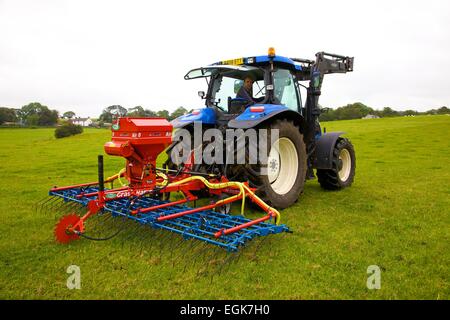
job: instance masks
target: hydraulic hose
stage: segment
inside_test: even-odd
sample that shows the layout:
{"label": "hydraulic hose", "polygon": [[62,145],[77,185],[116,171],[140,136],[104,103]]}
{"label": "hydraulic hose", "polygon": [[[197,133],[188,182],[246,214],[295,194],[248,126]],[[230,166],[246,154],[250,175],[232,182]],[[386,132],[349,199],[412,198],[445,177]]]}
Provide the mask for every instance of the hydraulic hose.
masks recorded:
{"label": "hydraulic hose", "polygon": [[193,176],[170,184],[167,186],[174,186],[195,180],[201,181],[207,187],[211,189],[221,189],[229,187],[238,187],[240,191],[238,195],[235,195],[218,201],[217,204],[219,205],[227,200],[238,199],[242,196],[241,215],[244,216],[244,212],[246,192],[252,195],[253,198],[256,199],[266,212],[270,213],[275,215],[275,222],[278,226],[281,220],[281,216],[278,210],[268,205],[260,198],[248,187],[244,183],[240,182],[230,181],[231,182],[212,183],[203,177],[199,176]]}
{"label": "hydraulic hose", "polygon": [[238,200],[241,196],[242,198],[241,213],[244,217],[245,197],[245,191],[242,183],[238,182],[230,182],[212,183],[203,177],[199,176],[192,176],[170,184],[167,186],[176,186],[188,182],[195,180],[201,181],[204,185],[210,189],[221,189],[229,187],[236,187],[240,190],[239,194],[217,201],[218,206],[219,205],[224,202],[229,200],[233,201],[234,199]]}
{"label": "hydraulic hose", "polygon": [[122,187],[124,187],[128,185],[122,181],[121,176],[126,170],[126,168],[122,168],[124,169],[121,169],[117,175],[117,179]]}

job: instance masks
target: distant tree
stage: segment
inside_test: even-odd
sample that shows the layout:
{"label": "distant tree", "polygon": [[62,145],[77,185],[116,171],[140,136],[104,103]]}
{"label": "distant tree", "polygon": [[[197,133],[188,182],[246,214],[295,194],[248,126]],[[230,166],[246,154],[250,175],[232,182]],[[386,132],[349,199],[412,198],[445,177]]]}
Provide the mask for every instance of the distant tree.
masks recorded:
{"label": "distant tree", "polygon": [[55,110],[51,110],[47,107],[37,102],[34,102],[29,104],[22,107],[19,112],[19,116],[24,123],[28,125],[51,126],[55,125],[58,120],[58,112]]}
{"label": "distant tree", "polygon": [[59,116],[58,112],[59,111],[46,109],[41,113],[38,124],[41,126],[52,126],[57,124]]}
{"label": "distant tree", "polygon": [[433,115],[437,114],[437,110],[435,109],[431,109],[424,112],[426,113],[423,114],[429,115]]}
{"label": "distant tree", "polygon": [[119,105],[113,105],[104,109],[102,113],[99,118],[100,121],[106,123],[112,123],[113,116],[118,117],[123,117],[127,115],[127,109]]}
{"label": "distant tree", "polygon": [[398,116],[401,114],[397,111],[396,111],[389,107],[384,107],[380,114],[381,117],[391,117]]}
{"label": "distant tree", "polygon": [[145,117],[157,117],[157,113],[151,110],[147,109],[144,110]]}
{"label": "distant tree", "polygon": [[184,115],[189,112],[188,111],[188,110],[181,106],[181,107],[178,108],[170,114],[170,120],[172,120],[179,117],[180,116]]}
{"label": "distant tree", "polygon": [[444,106],[440,108],[439,108],[436,113],[439,114],[450,114],[450,109],[445,106]]}
{"label": "distant tree", "polygon": [[412,110],[409,109],[404,111],[401,113],[405,116],[409,116],[418,115],[419,113],[419,112]]}
{"label": "distant tree", "polygon": [[166,118],[164,119],[169,119],[170,115],[169,116],[169,111],[165,110],[161,110],[156,113],[157,117]]}
{"label": "distant tree", "polygon": [[17,122],[18,119],[16,114],[16,110],[11,108],[8,108],[0,107],[0,125],[6,122]]}
{"label": "distant tree", "polygon": [[103,111],[101,115],[100,114],[99,121],[102,123],[112,123],[112,115],[111,113],[104,110]]}
{"label": "distant tree", "polygon": [[63,118],[67,119],[71,119],[74,118],[76,114],[74,114],[76,113],[72,111],[68,111],[63,114]]}
{"label": "distant tree", "polygon": [[329,109],[324,112],[320,115],[320,121],[344,120],[351,119],[359,119],[364,117],[370,114],[374,114],[374,110],[371,108],[359,102],[351,104],[335,109]]}
{"label": "distant tree", "polygon": [[335,116],[336,111],[330,108],[326,108],[328,109],[322,110],[322,112],[319,118],[320,121],[330,121],[337,120],[336,115]]}
{"label": "distant tree", "polygon": [[38,126],[39,124],[39,116],[36,114],[29,114],[31,115],[27,116],[24,122],[26,125],[31,126]]}
{"label": "distant tree", "polygon": [[137,107],[130,108],[128,109],[127,116],[132,117],[145,117],[145,111],[142,106],[135,106]]}

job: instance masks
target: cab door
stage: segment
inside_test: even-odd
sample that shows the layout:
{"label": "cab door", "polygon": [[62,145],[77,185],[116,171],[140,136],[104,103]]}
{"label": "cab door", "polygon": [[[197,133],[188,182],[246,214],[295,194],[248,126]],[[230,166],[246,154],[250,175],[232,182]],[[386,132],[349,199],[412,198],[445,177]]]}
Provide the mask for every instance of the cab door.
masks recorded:
{"label": "cab door", "polygon": [[275,102],[279,104],[283,105],[294,111],[301,113],[300,94],[297,87],[295,79],[290,71],[286,69],[278,69],[273,72],[274,94]]}

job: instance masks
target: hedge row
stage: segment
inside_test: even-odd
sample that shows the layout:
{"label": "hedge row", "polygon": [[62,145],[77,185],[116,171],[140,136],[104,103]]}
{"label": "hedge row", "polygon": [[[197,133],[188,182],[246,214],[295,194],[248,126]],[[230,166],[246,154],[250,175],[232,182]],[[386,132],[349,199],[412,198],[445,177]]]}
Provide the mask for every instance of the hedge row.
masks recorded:
{"label": "hedge row", "polygon": [[62,138],[78,134],[80,134],[83,132],[83,128],[79,125],[75,125],[71,123],[67,123],[59,127],[55,130],[55,136],[58,140],[58,138]]}

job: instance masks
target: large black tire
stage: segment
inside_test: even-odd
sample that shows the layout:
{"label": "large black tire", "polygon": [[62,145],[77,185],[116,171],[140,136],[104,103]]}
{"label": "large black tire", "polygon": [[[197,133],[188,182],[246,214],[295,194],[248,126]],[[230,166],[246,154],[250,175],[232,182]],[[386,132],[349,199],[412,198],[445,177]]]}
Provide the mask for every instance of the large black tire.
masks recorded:
{"label": "large black tire", "polygon": [[[279,147],[279,170],[277,178],[274,180],[270,173],[271,167],[274,167],[270,160],[267,166],[267,174],[261,174],[261,170],[249,170],[249,179],[252,185],[257,186],[257,195],[270,205],[278,209],[283,209],[288,207],[298,201],[300,195],[303,191],[305,180],[307,165],[306,149],[302,134],[297,126],[292,122],[283,118],[282,120],[275,120],[268,128],[269,132],[274,129],[279,130],[279,137],[280,142]],[[269,155],[272,150],[273,146],[268,149]],[[295,167],[291,166],[295,163]]]}
{"label": "large black tire", "polygon": [[[184,164],[178,165],[174,162],[181,163],[182,158],[182,154],[178,151],[183,148],[187,150],[187,146],[182,140],[174,142],[166,149],[167,159],[163,165],[163,169],[178,170],[183,169]],[[219,173],[216,165],[194,164],[191,171],[198,172],[206,174],[215,174]],[[209,197],[209,193],[207,189],[203,189],[201,190],[189,190],[193,195],[199,198]],[[190,140],[191,152],[194,145],[194,137],[193,128],[187,128],[191,133],[191,142]],[[173,160],[177,160],[175,162]]]}
{"label": "large black tire", "polygon": [[317,172],[318,180],[322,188],[328,190],[339,190],[343,188],[348,187],[352,184],[354,179],[356,166],[356,158],[354,148],[351,142],[345,138],[339,138],[333,150],[332,167],[331,169],[318,169]]}

